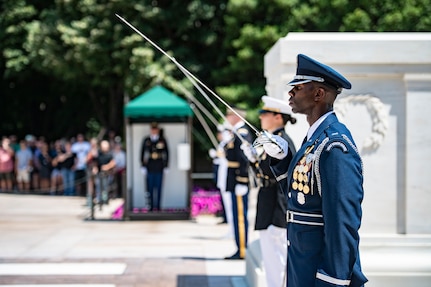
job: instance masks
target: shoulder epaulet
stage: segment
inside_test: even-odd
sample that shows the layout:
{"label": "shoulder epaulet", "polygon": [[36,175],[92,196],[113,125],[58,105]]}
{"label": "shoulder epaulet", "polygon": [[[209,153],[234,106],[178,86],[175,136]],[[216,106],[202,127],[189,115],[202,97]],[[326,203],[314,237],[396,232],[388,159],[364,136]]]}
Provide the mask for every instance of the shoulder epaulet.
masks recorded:
{"label": "shoulder epaulet", "polygon": [[248,135],[249,133],[248,129],[244,128],[240,128],[236,131],[239,133],[243,135]]}
{"label": "shoulder epaulet", "polygon": [[334,148],[338,148],[342,150],[343,152],[347,152],[349,143],[346,141],[347,137],[337,131],[332,131],[332,133],[329,129],[326,133],[328,139],[327,144],[325,150],[328,151],[332,150]]}

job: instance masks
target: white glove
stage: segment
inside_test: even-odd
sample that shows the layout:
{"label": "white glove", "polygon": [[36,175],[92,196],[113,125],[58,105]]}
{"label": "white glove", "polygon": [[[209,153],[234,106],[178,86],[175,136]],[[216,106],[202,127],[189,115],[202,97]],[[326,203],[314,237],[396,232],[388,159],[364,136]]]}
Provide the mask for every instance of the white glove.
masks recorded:
{"label": "white glove", "polygon": [[217,151],[213,148],[211,148],[208,152],[209,156],[213,159],[217,157]]}
{"label": "white glove", "polygon": [[224,130],[222,133],[222,142],[226,144],[226,143],[230,142],[233,138],[232,132],[231,132],[228,130]]}
{"label": "white glove", "polygon": [[256,151],[250,144],[246,143],[242,143],[240,147],[244,154],[250,162],[255,163],[257,159],[256,157],[257,155]]}
{"label": "white glove", "polygon": [[236,184],[235,187],[235,195],[238,196],[243,196],[247,194],[248,190],[248,186],[244,184]]}
{"label": "white glove", "polygon": [[144,174],[144,177],[147,173],[147,168],[145,167],[141,167],[141,169],[140,169],[143,176]]}
{"label": "white glove", "polygon": [[281,137],[277,135],[273,135],[267,132],[262,132],[256,140],[254,144],[255,145],[262,145],[263,148],[268,155],[272,157],[280,160],[287,156],[288,150],[288,142]]}
{"label": "white glove", "polygon": [[219,146],[218,145],[216,152],[218,158],[225,158],[225,151],[223,147]]}

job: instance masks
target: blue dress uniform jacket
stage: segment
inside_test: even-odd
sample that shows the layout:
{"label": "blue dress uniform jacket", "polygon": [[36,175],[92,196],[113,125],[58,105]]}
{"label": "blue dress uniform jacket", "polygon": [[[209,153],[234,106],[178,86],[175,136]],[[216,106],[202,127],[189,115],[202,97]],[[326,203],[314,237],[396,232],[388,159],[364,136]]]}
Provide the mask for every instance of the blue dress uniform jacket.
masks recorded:
{"label": "blue dress uniform jacket", "polygon": [[147,168],[149,172],[163,172],[164,168],[168,166],[169,157],[169,153],[166,140],[162,137],[159,137],[157,141],[152,141],[150,135],[144,139],[142,144],[141,151],[141,160],[142,166]]}
{"label": "blue dress uniform jacket", "polygon": [[[236,134],[232,140],[225,145],[225,150],[226,158],[228,162],[228,169],[226,189],[228,191],[234,192],[236,184],[244,184],[248,185],[249,182],[248,175],[249,162],[240,147],[242,143],[238,136]],[[243,139],[251,143],[252,141],[252,137],[250,132],[246,126],[242,126],[237,129],[237,133],[241,135]]]}
{"label": "blue dress uniform jacket", "polygon": [[[270,224],[282,228],[286,228],[286,210],[287,208],[286,195],[277,182],[270,166],[271,158],[264,153],[261,157],[261,160],[256,162],[251,165],[257,178],[257,180],[260,185],[256,209],[255,230],[262,230],[267,229]],[[282,161],[288,165],[296,152],[296,150],[292,141],[283,128],[275,130],[273,134],[278,135],[285,139],[289,144],[289,149],[288,154]]]}
{"label": "blue dress uniform jacket", "polygon": [[359,255],[359,230],[362,216],[361,205],[363,197],[363,185],[362,162],[349,130],[339,122],[336,116],[332,113],[320,125],[309,140],[304,143],[291,162],[286,174],[286,167],[279,164],[273,166],[273,172],[281,178],[287,175],[287,180],[282,181],[288,193],[287,215],[288,227],[288,244],[287,287],[293,287],[314,286],[318,287],[349,286],[362,286],[367,281],[366,277],[362,274]]}

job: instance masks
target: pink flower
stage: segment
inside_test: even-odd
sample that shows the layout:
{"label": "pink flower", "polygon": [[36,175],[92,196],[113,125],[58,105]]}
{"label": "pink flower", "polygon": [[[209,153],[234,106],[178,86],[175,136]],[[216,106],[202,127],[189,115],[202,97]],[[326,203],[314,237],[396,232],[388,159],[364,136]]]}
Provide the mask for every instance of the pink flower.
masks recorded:
{"label": "pink flower", "polygon": [[201,214],[215,214],[222,210],[221,197],[218,191],[209,191],[199,188],[194,188],[194,191],[191,197],[191,217],[195,217]]}

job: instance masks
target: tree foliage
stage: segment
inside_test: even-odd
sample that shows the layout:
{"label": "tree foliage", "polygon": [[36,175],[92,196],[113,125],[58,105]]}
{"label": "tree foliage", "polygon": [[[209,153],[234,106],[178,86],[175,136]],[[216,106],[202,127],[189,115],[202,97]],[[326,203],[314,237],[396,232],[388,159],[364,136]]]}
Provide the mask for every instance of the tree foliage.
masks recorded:
{"label": "tree foliage", "polygon": [[3,103],[0,109],[0,133],[22,135],[29,133],[43,135],[51,139],[86,131],[97,122],[103,127],[121,133],[123,126],[122,108],[125,95],[134,98],[157,83],[181,94],[176,83],[181,83],[189,89],[194,90],[179,69],[166,57],[119,20],[114,14],[121,15],[171,55],[229,103],[239,105],[252,111],[258,109],[260,97],[265,93],[265,80],[263,76],[263,56],[276,41],[290,32],[312,31],[369,32],[418,32],[431,30],[431,0],[360,0],[355,2],[344,0],[192,0],[187,2],[160,0],[130,1],[118,0],[2,0],[0,8],[0,86]]}

